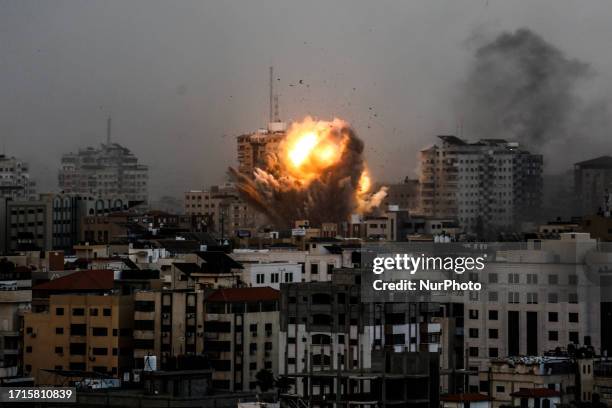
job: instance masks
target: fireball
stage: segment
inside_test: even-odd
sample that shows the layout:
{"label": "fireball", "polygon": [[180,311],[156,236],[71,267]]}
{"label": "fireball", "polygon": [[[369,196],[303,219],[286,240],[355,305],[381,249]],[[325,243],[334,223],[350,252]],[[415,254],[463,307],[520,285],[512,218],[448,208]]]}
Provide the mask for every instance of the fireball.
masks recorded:
{"label": "fireball", "polygon": [[339,118],[331,122],[315,121],[308,116],[303,122],[293,124],[289,130],[285,139],[281,144],[279,159],[286,173],[301,185],[306,186],[336,165],[340,163],[349,137],[340,130],[346,125]]}

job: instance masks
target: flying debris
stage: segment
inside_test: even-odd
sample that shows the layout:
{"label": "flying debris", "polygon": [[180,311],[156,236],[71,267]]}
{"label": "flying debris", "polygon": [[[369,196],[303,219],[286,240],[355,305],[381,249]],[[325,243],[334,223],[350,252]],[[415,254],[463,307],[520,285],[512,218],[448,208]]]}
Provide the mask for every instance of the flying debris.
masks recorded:
{"label": "flying debris", "polygon": [[376,210],[386,195],[386,186],[373,193],[371,179],[363,155],[364,145],[347,122],[337,119],[330,121],[319,121],[307,116],[302,122],[293,123],[284,137],[265,158],[262,166],[255,169],[253,174],[244,174],[231,167],[230,172],[244,198],[267,216],[271,222],[280,227],[289,227],[293,221],[300,219],[309,219],[312,225],[319,225],[323,222],[343,222],[353,213],[367,214]]}

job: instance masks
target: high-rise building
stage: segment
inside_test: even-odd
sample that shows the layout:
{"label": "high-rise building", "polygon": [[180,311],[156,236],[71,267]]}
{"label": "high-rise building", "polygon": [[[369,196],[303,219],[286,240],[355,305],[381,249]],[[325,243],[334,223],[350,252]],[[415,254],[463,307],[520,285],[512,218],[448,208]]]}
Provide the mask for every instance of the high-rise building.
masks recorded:
{"label": "high-rise building", "polygon": [[607,193],[612,192],[612,157],[608,156],[603,156],[574,164],[574,190],[575,194],[577,215],[584,216],[597,214],[602,207]]}
{"label": "high-rise building", "polygon": [[21,199],[29,199],[35,195],[35,183],[31,178],[29,172],[28,164],[14,157],[8,157],[4,155],[0,155],[0,197],[4,198]]}
{"label": "high-rise building", "polygon": [[537,219],[541,205],[542,189],[542,173],[543,159],[541,155],[534,154],[522,149],[518,143],[497,139],[485,139],[471,143],[454,136],[438,136],[443,143],[420,151],[420,162],[421,210],[426,216],[445,217],[455,217],[466,231],[476,233],[514,228],[522,222]]}
{"label": "high-rise building", "polygon": [[148,166],[138,163],[138,158],[128,149],[116,143],[109,142],[97,148],[90,147],[80,150],[76,153],[69,153],[62,156],[59,174],[59,185],[61,190],[66,193],[75,193],[100,197],[111,198],[117,196],[125,197],[131,201],[148,201]]}
{"label": "high-rise building", "polygon": [[279,143],[284,137],[286,132],[287,126],[285,122],[270,122],[267,129],[260,129],[253,133],[241,135],[237,137],[237,148],[238,170],[245,175],[252,176],[254,169],[260,166],[264,163],[266,155],[275,150]]}
{"label": "high-rise building", "polygon": [[201,217],[201,221],[206,224],[209,231],[217,233],[221,238],[240,236],[241,231],[247,231],[255,229],[258,224],[256,218],[257,214],[240,196],[235,186],[229,182],[223,185],[213,186],[208,190],[192,190],[185,193],[185,213],[192,216]]}

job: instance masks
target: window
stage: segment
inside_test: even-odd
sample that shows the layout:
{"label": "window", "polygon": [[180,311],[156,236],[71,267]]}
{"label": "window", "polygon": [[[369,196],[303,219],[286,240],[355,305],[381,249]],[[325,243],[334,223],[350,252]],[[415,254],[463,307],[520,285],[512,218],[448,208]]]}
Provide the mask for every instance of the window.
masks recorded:
{"label": "window", "polygon": [[470,328],[469,331],[469,337],[472,338],[478,338],[479,336],[479,332],[477,328]]}
{"label": "window", "polygon": [[528,274],[527,277],[527,284],[537,284],[538,282],[538,278],[537,274]]}
{"label": "window", "polygon": [[569,339],[570,343],[577,344],[579,344],[579,333],[574,331],[570,331],[572,332],[569,332]]}
{"label": "window", "polygon": [[90,316],[98,316],[98,309],[96,308],[90,308],[90,311],[89,312]]}
{"label": "window", "polygon": [[578,302],[578,297],[577,293],[568,293],[568,302],[573,304],[577,304]]}
{"label": "window", "polygon": [[489,348],[489,357],[492,358],[496,358],[500,355],[499,354],[498,348]]}
{"label": "window", "polygon": [[92,354],[95,355],[102,356],[104,355],[108,355],[108,350],[109,349],[105,348],[94,347],[92,350]]}
{"label": "window", "polygon": [[60,307],[59,307],[55,309],[56,315],[61,316],[65,315],[64,314],[64,308]]}
{"label": "window", "polygon": [[496,392],[499,393],[505,393],[505,387],[502,385],[497,385],[496,388]]}
{"label": "window", "polygon": [[72,309],[72,315],[75,316],[84,316],[85,314],[85,309],[83,308],[76,308]]}
{"label": "window", "polygon": [[558,322],[558,313],[556,312],[549,312],[548,315],[548,321],[551,322]]}
{"label": "window", "polygon": [[64,328],[62,327],[56,327],[55,332],[56,334],[60,334],[60,335],[64,333]]}
{"label": "window", "polygon": [[95,336],[107,336],[108,334],[108,329],[104,327],[93,327],[92,330],[92,335]]}
{"label": "window", "polygon": [[548,284],[551,285],[557,285],[558,283],[558,275],[552,274],[550,275],[548,275]]}
{"label": "window", "polygon": [[489,273],[488,278],[489,276],[489,283],[494,284],[498,283],[498,274],[496,273]]}
{"label": "window", "polygon": [[311,274],[318,274],[318,266],[320,265],[316,264],[311,264]]}
{"label": "window", "polygon": [[489,310],[488,316],[489,314],[489,320],[498,320],[498,311],[496,310]]}
{"label": "window", "polygon": [[553,304],[559,303],[558,302],[558,294],[556,293],[548,293],[548,303]]}
{"label": "window", "polygon": [[477,347],[469,347],[469,356],[472,357],[478,357],[479,352],[478,354],[479,348]]}
{"label": "window", "polygon": [[256,282],[257,284],[261,284],[265,283],[265,275],[263,274],[256,274]]}
{"label": "window", "polygon": [[510,273],[508,276],[508,283],[513,284],[517,284],[520,282],[518,273]]}
{"label": "window", "polygon": [[479,311],[474,309],[470,309],[469,312],[469,318],[472,319],[478,319],[479,315]]}
{"label": "window", "polygon": [[578,313],[569,313],[569,322],[572,323],[578,323],[579,319],[579,317]]}
{"label": "window", "polygon": [[489,292],[488,294],[488,298],[490,302],[497,302],[498,300],[498,292]]}
{"label": "window", "polygon": [[103,316],[104,316],[108,317],[112,315],[112,313],[111,308],[104,308],[103,311]]}
{"label": "window", "polygon": [[56,346],[55,349],[55,353],[58,354],[62,354],[63,352],[63,347],[61,346]]}
{"label": "window", "polygon": [[568,276],[568,284],[571,285],[577,285],[578,281],[578,279],[577,275],[573,274]]}
{"label": "window", "polygon": [[551,341],[558,341],[559,337],[558,336],[558,331],[549,331],[548,334],[548,340]]}
{"label": "window", "polygon": [[498,337],[498,329],[490,329],[488,330],[489,338],[492,339],[497,339]]}
{"label": "window", "polygon": [[518,292],[508,292],[508,303],[513,304],[515,304],[519,303],[520,295]]}
{"label": "window", "polygon": [[527,303],[530,304],[537,304],[538,302],[538,294],[536,293],[527,293]]}
{"label": "window", "polygon": [[86,334],[86,325],[84,324],[71,324],[70,329],[70,335],[73,336],[85,336]]}
{"label": "window", "polygon": [[70,343],[70,354],[73,355],[85,355],[86,353],[86,343]]}

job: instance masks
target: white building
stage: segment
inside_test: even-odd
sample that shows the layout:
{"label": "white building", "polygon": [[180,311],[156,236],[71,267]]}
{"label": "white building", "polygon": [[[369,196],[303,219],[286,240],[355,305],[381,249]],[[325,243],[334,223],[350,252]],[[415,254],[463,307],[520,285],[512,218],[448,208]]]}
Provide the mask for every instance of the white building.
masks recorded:
{"label": "white building", "polygon": [[132,154],[130,150],[116,143],[109,142],[97,148],[90,147],[80,150],[76,153],[69,153],[62,156],[59,174],[59,188],[66,193],[75,193],[100,197],[125,197],[132,201],[148,201],[148,166],[138,163],[138,158]]}
{"label": "white building", "polygon": [[467,232],[484,232],[497,229],[513,229],[521,223],[536,218],[541,205],[543,156],[533,154],[521,149],[518,143],[495,139],[485,139],[471,144],[454,136],[439,136],[442,142],[439,146],[435,145],[420,152],[420,210],[427,216],[456,218]]}
{"label": "white building", "polygon": [[36,193],[35,183],[31,178],[29,172],[28,164],[14,157],[8,157],[4,155],[0,155],[0,197],[5,198],[24,200],[30,199],[34,197]]}
{"label": "white building", "polygon": [[250,286],[257,287],[271,287],[279,291],[281,283],[302,282],[302,267],[299,263],[278,262],[273,263],[242,263],[244,268],[242,280]]}

